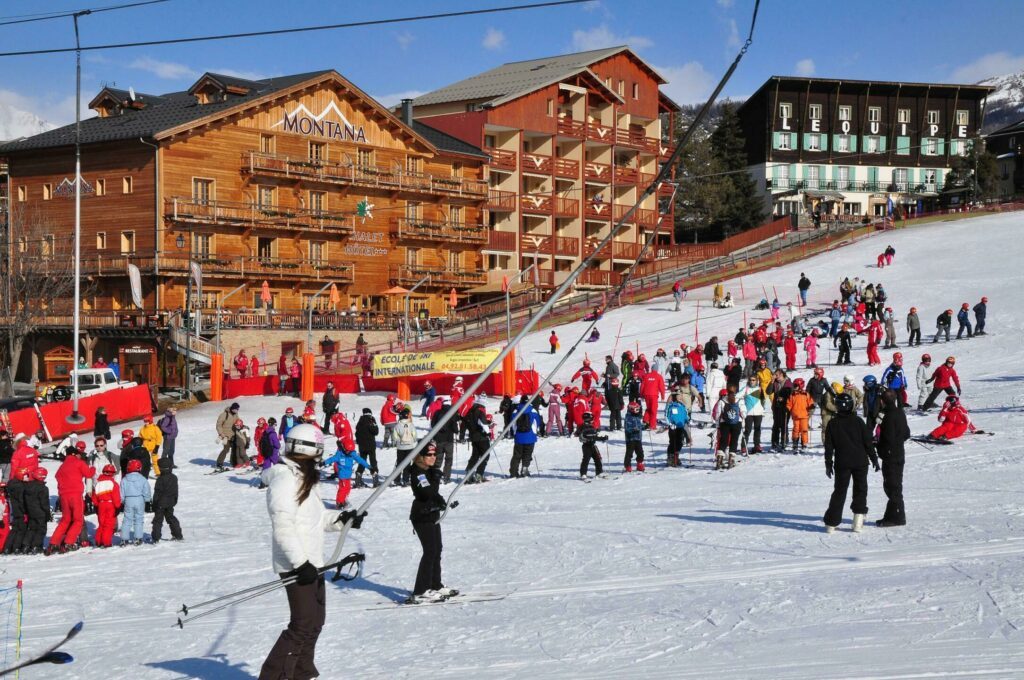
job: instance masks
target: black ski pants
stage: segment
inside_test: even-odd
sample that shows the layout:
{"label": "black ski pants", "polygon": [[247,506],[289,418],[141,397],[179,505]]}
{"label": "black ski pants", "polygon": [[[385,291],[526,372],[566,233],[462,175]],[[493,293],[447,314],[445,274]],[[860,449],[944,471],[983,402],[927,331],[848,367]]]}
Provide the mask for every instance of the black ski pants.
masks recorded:
{"label": "black ski pants", "polygon": [[916,329],[910,329],[909,334],[908,346],[920,345],[921,341],[921,334],[920,327]]}
{"label": "black ski pants", "polygon": [[514,478],[527,476],[533,458],[534,444],[516,443],[513,448],[513,452],[511,457],[510,476]]}
{"label": "black ski pants", "polygon": [[906,525],[906,520],[903,493],[903,480],[904,460],[898,460],[882,459],[881,470],[883,478],[883,488],[888,500],[885,512],[882,519],[900,525]]}
{"label": "black ski pants", "polygon": [[685,434],[685,428],[679,427],[677,428],[669,428],[668,432],[669,436],[668,453],[670,455],[680,454],[683,445]]}
{"label": "black ski pants", "polygon": [[947,395],[955,395],[956,393],[952,386],[948,386],[943,388],[938,387],[934,387],[925,402],[922,408],[925,410],[929,409],[933,407],[938,396],[944,391]]}
{"label": "black ski pants", "polygon": [[418,568],[413,594],[420,595],[429,590],[437,590],[443,587],[441,576],[442,536],[440,524],[433,521],[413,522],[413,528],[421,544],[423,553]]}
{"label": "black ski pants", "polygon": [[624,466],[630,466],[635,453],[637,464],[643,463],[645,457],[642,445],[642,440],[636,440],[634,441],[627,441],[626,446],[624,460]]}
{"label": "black ski pants", "polygon": [[327,433],[331,432],[331,419],[336,412],[336,408],[335,410],[325,410],[324,415],[324,419],[322,428],[323,432]]}
{"label": "black ski pants", "polygon": [[866,514],[868,510],[867,502],[868,486],[867,478],[868,472],[868,466],[856,469],[837,467],[834,471],[834,488],[828,508],[823,518],[824,523],[828,526],[837,527],[841,522],[848,489],[852,477],[853,485],[853,497],[850,508],[854,514]]}
{"label": "black ski pants", "polygon": [[980,316],[976,315],[975,334],[983,334],[985,326],[985,316]]}
{"label": "black ski pants", "polygon": [[285,588],[290,610],[290,618],[288,626],[280,635],[261,668],[259,680],[309,680],[320,675],[314,663],[315,647],[326,617],[324,576],[320,576],[314,583],[306,585],[291,584]]}
{"label": "black ski pants", "polygon": [[450,481],[453,460],[454,442],[437,442],[435,439],[435,443],[437,456],[434,467],[442,472],[442,477],[445,482]]}
{"label": "black ski pants", "polygon": [[756,416],[747,415],[745,418],[743,437],[744,442],[749,443],[749,439],[752,429],[754,434],[754,446],[760,448],[761,428],[764,415]]}
{"label": "black ski pants", "polygon": [[789,414],[787,409],[784,406],[780,407],[772,405],[772,409],[773,421],[772,426],[771,441],[773,448],[785,448],[787,442],[788,418]]}
{"label": "black ski pants", "polygon": [[[467,467],[467,473],[482,458],[489,448],[489,440],[480,439],[471,441],[472,450]],[[483,460],[475,471],[475,474],[479,474],[482,477],[485,471],[487,460]]]}
{"label": "black ski pants", "polygon": [[[408,485],[411,478],[412,470],[411,471],[412,464],[410,463],[403,468],[400,476],[395,480],[402,485]],[[395,468],[397,469],[401,464],[403,460],[413,449],[396,449],[396,461]]]}
{"label": "black ski pants", "polygon": [[837,358],[836,365],[846,365],[852,363],[850,355],[850,347],[841,345],[839,347]]}
{"label": "black ski pants", "polygon": [[153,542],[161,540],[162,529],[164,521],[166,520],[172,537],[176,539],[182,539],[183,536],[180,524],[174,513],[174,507],[154,507],[154,514],[151,533]]}
{"label": "black ski pants", "polygon": [[[370,463],[370,471],[373,475],[378,473],[378,465],[376,451],[376,446],[359,447],[359,455],[365,460]],[[365,472],[365,468],[360,464],[358,464],[356,470],[356,475],[359,476]]]}
{"label": "black ski pants", "polygon": [[22,547],[27,529],[27,523],[22,519],[23,511],[18,511],[21,513],[17,516],[12,514],[11,519],[11,527],[6,541],[3,547],[3,554],[11,554],[17,549]]}
{"label": "black ski pants", "polygon": [[621,410],[610,409],[609,414],[609,430],[621,430],[623,427]]}
{"label": "black ski pants", "polygon": [[36,548],[43,548],[47,527],[47,517],[34,517],[30,514],[27,523],[22,543],[22,547],[25,551]]}
{"label": "black ski pants", "polygon": [[164,459],[169,459],[173,466],[174,460],[176,438],[171,437],[169,438],[165,438],[162,445],[163,449],[161,454]]}
{"label": "black ski pants", "polygon": [[585,476],[589,469],[590,460],[594,461],[595,472],[598,476],[603,473],[603,468],[601,456],[595,444],[591,443],[585,443],[582,447],[582,453],[583,455],[580,467],[580,477]]}
{"label": "black ski pants", "polygon": [[719,425],[717,451],[724,451],[728,449],[731,453],[737,453],[741,430],[740,423],[732,424],[723,423]]}

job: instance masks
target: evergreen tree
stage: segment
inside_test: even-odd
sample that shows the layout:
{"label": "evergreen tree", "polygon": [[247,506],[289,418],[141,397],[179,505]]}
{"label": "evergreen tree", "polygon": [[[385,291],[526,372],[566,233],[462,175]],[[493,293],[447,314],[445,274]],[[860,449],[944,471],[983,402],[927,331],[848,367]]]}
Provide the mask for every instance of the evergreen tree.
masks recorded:
{"label": "evergreen tree", "polygon": [[711,136],[711,146],[722,172],[731,173],[722,176],[724,191],[720,198],[722,205],[721,209],[712,219],[711,226],[725,237],[761,225],[764,215],[764,206],[755,179],[746,171],[747,163],[743,134],[735,107],[729,102],[722,106],[718,127]]}
{"label": "evergreen tree", "polygon": [[999,182],[997,161],[994,155],[984,149],[984,145],[978,137],[968,142],[968,149],[966,154],[962,156],[954,156],[951,161],[951,169],[946,178],[946,187],[952,188],[963,187],[969,188],[966,196],[968,201],[982,201],[997,196]]}

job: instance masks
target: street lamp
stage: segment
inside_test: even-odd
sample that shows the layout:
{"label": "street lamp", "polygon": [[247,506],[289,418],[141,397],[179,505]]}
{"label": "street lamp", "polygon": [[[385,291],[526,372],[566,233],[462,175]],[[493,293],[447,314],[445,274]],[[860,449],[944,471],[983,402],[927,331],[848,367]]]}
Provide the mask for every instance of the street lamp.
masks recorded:
{"label": "street lamp", "polygon": [[513,285],[532,269],[537,268],[538,262],[535,257],[535,262],[525,269],[516,274],[507,286],[505,291],[506,305],[507,335],[507,341],[510,342],[511,336],[511,321],[510,300],[511,290]]}
{"label": "street lamp", "polygon": [[415,290],[425,283],[430,281],[432,275],[428,274],[421,279],[406,293],[404,303],[404,323],[403,346],[403,353],[407,350],[409,326],[410,296]]}
{"label": "street lamp", "polygon": [[317,297],[333,285],[335,285],[335,282],[328,282],[316,293],[309,299],[307,338],[307,347],[306,351],[311,353],[313,344],[312,333],[312,320],[314,304]]}

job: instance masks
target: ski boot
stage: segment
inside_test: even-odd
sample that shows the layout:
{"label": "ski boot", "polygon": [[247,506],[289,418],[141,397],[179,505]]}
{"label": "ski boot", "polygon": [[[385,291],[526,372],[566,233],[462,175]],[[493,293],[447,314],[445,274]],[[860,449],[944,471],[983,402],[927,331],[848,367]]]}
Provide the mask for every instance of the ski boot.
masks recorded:
{"label": "ski boot", "polygon": [[637,472],[643,472],[645,471],[645,467],[644,462],[640,461],[638,461],[636,467]]}
{"label": "ski boot", "polygon": [[759,445],[755,445],[755,446],[752,452],[755,454],[758,454],[763,453],[763,448]]}
{"label": "ski boot", "polygon": [[372,484],[373,488],[377,488],[381,485],[381,481],[379,475],[380,474],[374,473],[372,475]]}
{"label": "ski boot", "polygon": [[44,556],[51,556],[56,550],[55,546],[51,544],[45,548],[43,552]]}
{"label": "ski boot", "polygon": [[353,488],[364,488],[366,485],[363,479],[362,474],[358,474],[353,481]]}
{"label": "ski boot", "polygon": [[730,451],[728,458],[727,469],[731,469],[736,466],[735,465],[735,458],[734,454]]}
{"label": "ski boot", "polygon": [[861,533],[864,524],[865,518],[865,514],[854,514],[853,519],[853,524],[852,531],[855,533]]}
{"label": "ski boot", "polygon": [[825,525],[825,530],[827,534],[833,534],[835,531],[836,527],[828,525]]}
{"label": "ski boot", "polygon": [[715,453],[715,465],[714,469],[717,470],[723,469],[724,465],[724,452],[719,451]]}
{"label": "ski boot", "polygon": [[523,478],[528,478],[532,476],[528,467],[525,467],[521,469],[520,473],[520,477]]}
{"label": "ski boot", "polygon": [[629,473],[633,472],[633,469],[631,465],[627,464],[624,467],[624,471],[625,473]]}

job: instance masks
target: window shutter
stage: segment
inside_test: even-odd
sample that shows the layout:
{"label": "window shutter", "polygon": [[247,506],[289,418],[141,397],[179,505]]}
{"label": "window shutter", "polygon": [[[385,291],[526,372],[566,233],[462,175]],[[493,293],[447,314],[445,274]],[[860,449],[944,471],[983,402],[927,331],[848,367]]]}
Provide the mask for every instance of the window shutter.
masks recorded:
{"label": "window shutter", "polygon": [[887,137],[883,135],[883,136],[880,137],[879,148],[880,152],[886,152]]}
{"label": "window shutter", "polygon": [[780,149],[780,142],[779,140],[780,136],[780,132],[773,132],[772,149]]}
{"label": "window shutter", "polygon": [[857,145],[858,135],[850,135],[850,152],[857,152],[858,148]]}
{"label": "window shutter", "polygon": [[940,138],[938,141],[938,154],[940,155],[944,155],[945,151],[945,139]]}

